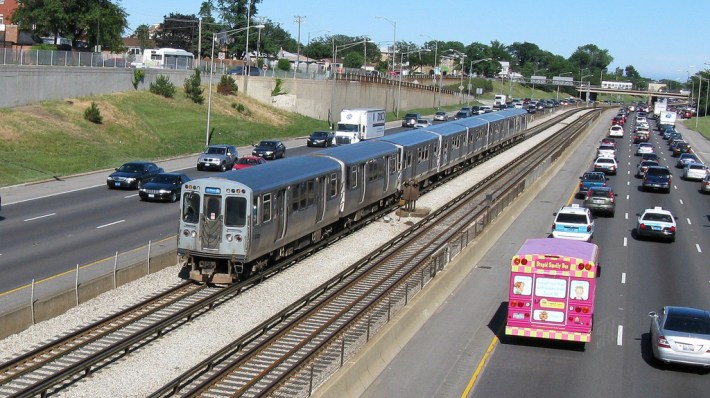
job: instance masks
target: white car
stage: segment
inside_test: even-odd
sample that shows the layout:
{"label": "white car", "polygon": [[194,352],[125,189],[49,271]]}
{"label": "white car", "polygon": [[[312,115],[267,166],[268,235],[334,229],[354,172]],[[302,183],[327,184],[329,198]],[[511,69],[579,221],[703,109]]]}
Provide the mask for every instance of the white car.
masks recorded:
{"label": "white car", "polygon": [[659,206],[647,209],[638,217],[637,222],[636,233],[639,238],[647,237],[667,239],[672,242],[675,241],[676,231],[677,227],[675,218],[670,211],[666,210]]}
{"label": "white car", "polygon": [[585,241],[590,241],[592,238],[595,224],[590,210],[586,208],[581,207],[577,204],[572,204],[571,206],[563,207],[556,213],[554,213],[555,219],[552,225],[552,238],[558,238]]}
{"label": "white car", "polygon": [[614,146],[612,145],[603,144],[601,145],[600,145],[597,151],[597,158],[605,157],[616,158],[616,150]]}
{"label": "white car", "polygon": [[416,128],[426,128],[432,126],[432,124],[431,120],[427,119],[418,119],[414,125],[413,127]]}
{"label": "white car", "polygon": [[653,144],[645,142],[642,142],[637,145],[636,154],[638,156],[649,153],[654,153],[654,148]]}
{"label": "white car", "polygon": [[600,157],[595,160],[593,167],[594,171],[605,172],[603,173],[608,174],[617,175],[618,165],[615,159],[611,157]]}
{"label": "white car", "polygon": [[703,180],[708,174],[708,168],[704,164],[700,163],[689,163],[684,167],[683,171],[682,178],[688,180]]}
{"label": "white car", "polygon": [[612,126],[611,127],[609,133],[609,137],[619,138],[623,138],[624,134],[624,130],[622,126],[616,125]]}

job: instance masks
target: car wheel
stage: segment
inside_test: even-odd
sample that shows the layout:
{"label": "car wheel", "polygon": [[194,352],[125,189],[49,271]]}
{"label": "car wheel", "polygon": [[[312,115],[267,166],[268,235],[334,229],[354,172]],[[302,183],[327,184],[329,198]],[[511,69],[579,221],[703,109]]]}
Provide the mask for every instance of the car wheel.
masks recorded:
{"label": "car wheel", "polygon": [[174,192],[171,192],[169,200],[174,203],[175,202],[179,199],[178,198],[177,193],[173,191]]}
{"label": "car wheel", "polygon": [[205,168],[203,166],[198,164],[197,166],[197,170],[200,171],[201,171]]}
{"label": "car wheel", "polygon": [[309,142],[307,142],[307,147],[311,147],[313,145]]}
{"label": "car wheel", "polygon": [[225,172],[227,170],[227,166],[226,163],[222,162],[220,166],[220,170],[221,172]]}

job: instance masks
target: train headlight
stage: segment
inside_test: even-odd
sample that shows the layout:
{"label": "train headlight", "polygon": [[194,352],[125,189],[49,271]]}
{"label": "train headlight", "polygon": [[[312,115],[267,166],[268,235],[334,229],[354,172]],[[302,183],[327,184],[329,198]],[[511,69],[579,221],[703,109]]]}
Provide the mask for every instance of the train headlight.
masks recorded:
{"label": "train headlight", "polygon": [[233,238],[231,234],[227,234],[225,237],[228,242],[232,242]]}
{"label": "train headlight", "polygon": [[237,242],[241,242],[242,241],[242,237],[241,235],[237,235],[236,234],[235,239]]}
{"label": "train headlight", "polygon": [[181,234],[185,237],[189,237],[194,238],[198,235],[197,234],[195,230],[184,229]]}

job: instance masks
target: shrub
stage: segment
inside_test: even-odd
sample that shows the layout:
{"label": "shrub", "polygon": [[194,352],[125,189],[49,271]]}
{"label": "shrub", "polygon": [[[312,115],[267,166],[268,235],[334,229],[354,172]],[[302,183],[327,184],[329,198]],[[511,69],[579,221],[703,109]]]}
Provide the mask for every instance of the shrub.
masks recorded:
{"label": "shrub", "polygon": [[282,88],[283,81],[279,78],[275,78],[275,86],[271,93],[272,96],[278,96],[276,95],[286,94],[286,93]]}
{"label": "shrub", "polygon": [[249,116],[251,116],[251,111],[242,104],[240,103],[233,103],[230,105],[240,113]]}
{"label": "shrub", "polygon": [[223,75],[221,78],[217,88],[218,93],[225,95],[235,95],[238,91],[238,86],[235,81],[231,76],[227,75]]}
{"label": "shrub", "polygon": [[91,102],[91,104],[84,112],[84,119],[93,123],[97,124],[101,124],[102,122],[102,117],[99,109],[95,102]]}
{"label": "shrub", "polygon": [[185,93],[186,97],[190,98],[194,103],[201,104],[204,102],[204,98],[203,94],[204,90],[201,85],[201,73],[199,69],[195,69],[193,75],[192,75],[185,79],[184,86]]}
{"label": "shrub", "polygon": [[133,87],[137,90],[138,86],[138,84],[143,82],[144,80],[145,75],[145,71],[141,69],[135,69],[133,73],[132,82]]}
{"label": "shrub", "polygon": [[286,59],[282,59],[279,59],[277,63],[277,69],[284,71],[289,71],[291,68],[291,63]]}
{"label": "shrub", "polygon": [[176,89],[174,85],[170,80],[168,76],[160,75],[156,78],[155,82],[150,84],[149,91],[152,93],[168,98],[173,98],[175,93]]}

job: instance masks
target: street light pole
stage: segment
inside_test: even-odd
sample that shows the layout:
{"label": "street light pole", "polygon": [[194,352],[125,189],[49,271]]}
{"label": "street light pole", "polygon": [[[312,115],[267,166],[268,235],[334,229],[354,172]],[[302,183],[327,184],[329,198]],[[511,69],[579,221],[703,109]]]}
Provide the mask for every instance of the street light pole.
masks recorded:
{"label": "street light pole", "polygon": [[534,77],[538,71],[546,71],[549,69],[545,68],[543,69],[534,69],[532,76],[531,74],[532,91],[531,95],[531,99],[534,99],[535,81]]}
{"label": "street light pole", "polygon": [[378,19],[382,19],[388,22],[393,26],[392,59],[392,66],[391,71],[394,72],[395,65],[396,59],[396,21],[394,21],[384,17],[377,16],[374,18]]}
{"label": "street light pole", "polygon": [[478,60],[474,61],[470,61],[469,74],[468,83],[468,87],[467,85],[468,92],[467,105],[469,105],[470,99],[471,80],[472,68],[473,65],[482,62],[489,61],[492,59],[490,58],[485,58]]}
{"label": "street light pole", "polygon": [[[590,82],[588,82],[587,86],[587,90],[586,101],[587,105],[589,104],[590,100],[589,96],[590,94]],[[593,75],[589,74],[591,75],[585,75],[580,78],[580,85],[584,84],[583,83],[583,79],[587,77],[592,77]]]}
{"label": "street light pole", "polygon": [[297,50],[297,57],[294,69],[294,74],[293,76],[295,80],[296,76],[297,71],[300,61],[300,32],[301,24],[304,20],[306,16],[294,16],[294,20],[298,25],[298,29]]}
{"label": "street light pole", "polygon": [[401,106],[401,89],[403,70],[403,56],[415,52],[428,52],[431,50],[427,49],[418,49],[420,50],[416,50],[405,52],[401,52],[400,55],[401,56],[400,63],[400,69],[398,87],[398,95],[396,111],[396,117],[399,118],[399,113]]}
{"label": "street light pole", "polygon": [[[556,98],[558,102],[559,100],[559,89],[560,85],[558,80],[557,89],[557,93]],[[566,74],[573,74],[573,72],[564,72],[559,75],[560,77],[565,75]]]}
{"label": "street light pole", "polygon": [[[212,32],[212,41],[210,63],[210,71],[208,91],[208,105],[206,127],[206,146],[209,146],[211,116],[212,80],[213,82],[214,63],[214,49],[218,33],[223,40],[230,36],[249,29],[248,28],[242,28],[230,30],[222,32]],[[255,28],[261,29],[265,27],[264,25],[256,25]]]}

